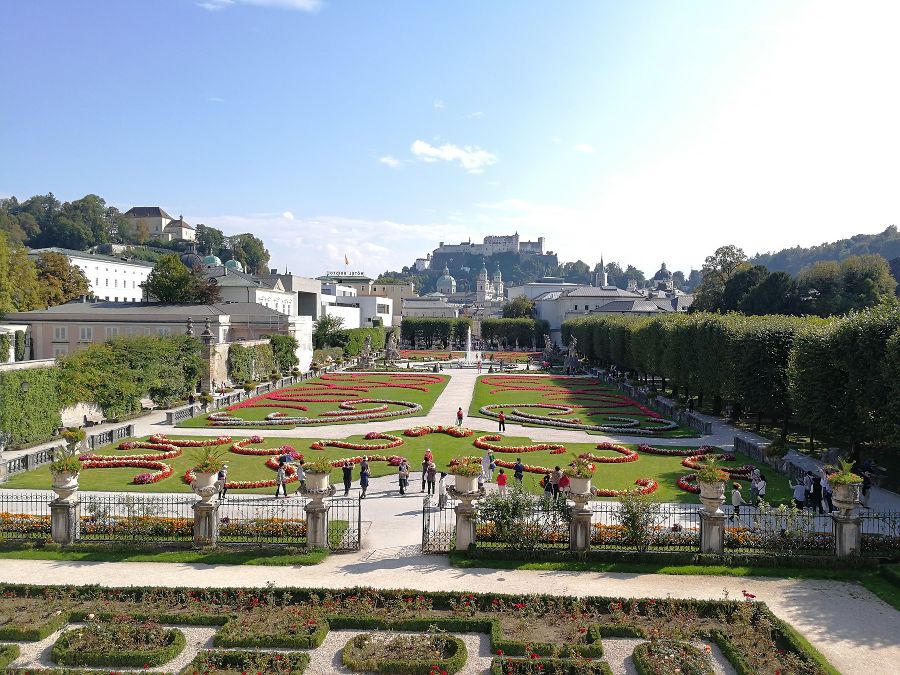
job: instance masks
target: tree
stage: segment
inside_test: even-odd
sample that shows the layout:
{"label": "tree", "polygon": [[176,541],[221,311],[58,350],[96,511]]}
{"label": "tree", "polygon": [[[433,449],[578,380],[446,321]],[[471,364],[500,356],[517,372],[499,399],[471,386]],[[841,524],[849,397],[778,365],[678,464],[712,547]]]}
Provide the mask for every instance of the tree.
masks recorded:
{"label": "tree", "polygon": [[344,321],[342,317],[334,316],[325,314],[314,323],[313,340],[315,350],[337,345],[338,338],[341,334]]}
{"label": "tree", "polygon": [[201,224],[196,225],[196,243],[198,251],[204,255],[218,255],[222,248],[225,240],[224,233],[219,229]]}
{"label": "tree", "polygon": [[706,257],[702,271],[702,280],[695,293],[694,308],[698,310],[714,311],[721,306],[725,285],[746,263],[746,255],[743,250],[733,245],[719,247],[712,255]]}
{"label": "tree", "polygon": [[221,289],[216,280],[205,275],[200,267],[196,266],[191,271],[194,278],[193,285],[194,297],[192,301],[208,305],[221,302]]}
{"label": "tree", "polygon": [[90,283],[82,270],[78,267],[71,264],[68,257],[62,254],[53,252],[42,252],[36,261],[37,275],[44,303],[49,306],[53,306],[63,304],[79,297],[88,295],[90,288]]}
{"label": "tree", "polygon": [[161,257],[156,263],[145,284],[145,289],[150,296],[163,303],[185,303],[194,302],[197,296],[197,280],[193,272],[184,265],[177,255],[169,254]]}
{"label": "tree", "polygon": [[646,280],[644,272],[638,269],[632,265],[628,265],[625,271],[626,282],[624,287],[627,287],[628,280],[635,280],[638,284],[642,284]]}
{"label": "tree", "polygon": [[768,276],[768,270],[762,266],[745,267],[737,271],[724,285],[720,303],[715,307],[709,309],[725,311],[737,311],[750,290],[756,286]]}
{"label": "tree", "polygon": [[4,234],[0,232],[0,315],[6,312],[19,311],[27,311],[39,308],[42,303],[42,296],[35,265],[28,257],[26,249],[18,245],[10,247]]}
{"label": "tree", "polygon": [[589,284],[591,280],[591,276],[590,267],[581,260],[576,260],[578,261],[565,263],[560,267],[560,271],[566,282],[584,284]]}
{"label": "tree", "polygon": [[263,242],[252,234],[247,233],[238,235],[229,238],[235,259],[239,260],[244,266],[248,273],[261,274],[268,272],[268,266],[270,255]]}
{"label": "tree", "polygon": [[522,295],[511,300],[502,307],[503,318],[533,318],[535,310],[535,305],[534,301],[526,296]]}
{"label": "tree", "polygon": [[846,312],[868,308],[885,302],[894,300],[897,283],[891,275],[889,266],[886,260],[879,255],[864,255],[847,257],[841,264],[841,269],[843,305],[842,310]]}
{"label": "tree", "polygon": [[756,315],[781,314],[785,315],[794,313],[799,303],[799,299],[797,283],[789,274],[782,272],[775,272],[768,275],[759,283],[751,289],[739,304],[738,309],[745,314]]}

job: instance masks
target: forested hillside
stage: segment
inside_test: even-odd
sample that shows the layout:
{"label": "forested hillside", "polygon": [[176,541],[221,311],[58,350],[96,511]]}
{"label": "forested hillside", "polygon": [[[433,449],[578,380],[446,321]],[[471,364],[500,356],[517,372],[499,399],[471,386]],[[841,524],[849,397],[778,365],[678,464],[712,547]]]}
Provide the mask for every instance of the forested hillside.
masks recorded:
{"label": "forested hillside", "polygon": [[763,254],[758,254],[749,260],[751,264],[764,266],[771,272],[783,271],[795,276],[805,267],[820,261],[841,260],[854,255],[878,254],[890,261],[900,256],[900,234],[894,224],[880,233],[871,235],[861,234],[845,239],[808,248],[796,247]]}

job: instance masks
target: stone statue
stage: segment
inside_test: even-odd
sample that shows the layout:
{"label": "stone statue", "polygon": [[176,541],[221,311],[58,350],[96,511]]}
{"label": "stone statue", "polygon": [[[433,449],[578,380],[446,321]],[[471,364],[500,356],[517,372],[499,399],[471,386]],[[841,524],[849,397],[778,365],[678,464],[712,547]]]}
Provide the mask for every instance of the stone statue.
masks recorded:
{"label": "stone statue", "polygon": [[360,353],[360,358],[359,365],[363,368],[372,368],[374,364],[374,360],[372,355],[371,336],[366,334],[364,345]]}
{"label": "stone statue", "polygon": [[577,356],[577,339],[574,334],[571,335],[569,344],[568,348],[568,352],[569,356]]}
{"label": "stone statue", "polygon": [[388,334],[386,346],[385,361],[392,362],[399,360],[400,356],[396,346],[395,332],[393,330]]}
{"label": "stone statue", "polygon": [[565,361],[566,374],[576,374],[580,368],[580,364],[577,352],[577,339],[573,334],[570,338],[570,340]]}

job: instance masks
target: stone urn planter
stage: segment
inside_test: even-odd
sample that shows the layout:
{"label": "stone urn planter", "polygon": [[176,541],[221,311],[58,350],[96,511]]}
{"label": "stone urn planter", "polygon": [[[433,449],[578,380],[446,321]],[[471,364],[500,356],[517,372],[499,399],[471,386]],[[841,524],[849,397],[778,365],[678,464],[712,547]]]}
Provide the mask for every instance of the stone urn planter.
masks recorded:
{"label": "stone urn planter", "polygon": [[195,471],[194,475],[194,479],[191,486],[195,494],[201,497],[201,502],[209,502],[211,498],[219,492],[217,481],[218,472],[203,472]]}
{"label": "stone urn planter", "polygon": [[832,502],[841,512],[845,514],[851,511],[857,504],[859,497],[860,483],[854,483],[848,484],[832,485]]}
{"label": "stone urn planter", "polygon": [[306,489],[311,490],[324,491],[329,489],[329,483],[330,473],[319,473],[307,472],[306,477]]}
{"label": "stone urn planter", "polygon": [[587,477],[582,477],[570,476],[570,490],[572,494],[590,494],[591,488],[591,478]]}
{"label": "stone urn planter", "polygon": [[51,472],[52,482],[52,489],[56,494],[58,499],[64,501],[69,499],[79,488],[78,480],[79,472],[73,471],[66,471],[62,472]]}
{"label": "stone urn planter", "polygon": [[478,491],[478,476],[467,476],[456,474],[454,476],[456,490],[461,493],[470,493]]}
{"label": "stone urn planter", "polygon": [[724,503],[725,481],[721,481],[707,482],[699,481],[700,491],[700,499],[704,509],[709,513],[721,513],[720,506]]}

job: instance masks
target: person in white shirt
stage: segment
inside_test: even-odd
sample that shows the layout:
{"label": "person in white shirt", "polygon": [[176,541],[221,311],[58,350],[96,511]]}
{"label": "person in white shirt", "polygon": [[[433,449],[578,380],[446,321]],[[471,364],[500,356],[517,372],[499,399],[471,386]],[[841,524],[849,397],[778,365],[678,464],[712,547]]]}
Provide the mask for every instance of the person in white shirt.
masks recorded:
{"label": "person in white shirt", "polygon": [[734,481],[731,496],[731,502],[733,510],[729,520],[734,521],[740,514],[740,506],[746,504],[741,495],[741,487],[739,483],[735,482]]}

